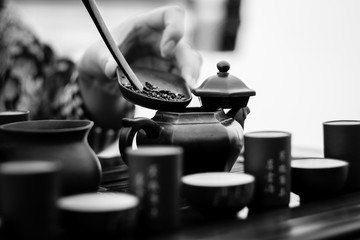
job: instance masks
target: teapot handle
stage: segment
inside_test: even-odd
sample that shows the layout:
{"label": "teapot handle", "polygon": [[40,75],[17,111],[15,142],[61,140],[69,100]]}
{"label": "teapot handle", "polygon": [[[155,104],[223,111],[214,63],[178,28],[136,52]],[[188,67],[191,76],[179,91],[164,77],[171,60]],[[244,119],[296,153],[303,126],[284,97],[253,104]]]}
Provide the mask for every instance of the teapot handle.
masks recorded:
{"label": "teapot handle", "polygon": [[124,162],[127,164],[127,162],[125,150],[126,148],[132,146],[132,143],[136,133],[140,130],[143,129],[148,137],[153,138],[157,138],[160,134],[161,130],[161,126],[159,125],[154,121],[150,119],[142,117],[137,118],[133,119],[127,118],[123,118],[122,121],[122,128],[120,129],[119,142],[119,148],[121,156]]}
{"label": "teapot handle", "polygon": [[246,106],[247,107],[239,108],[234,108],[230,109],[227,113],[228,116],[236,120],[242,127],[244,130],[244,123],[247,116],[250,112],[250,108]]}

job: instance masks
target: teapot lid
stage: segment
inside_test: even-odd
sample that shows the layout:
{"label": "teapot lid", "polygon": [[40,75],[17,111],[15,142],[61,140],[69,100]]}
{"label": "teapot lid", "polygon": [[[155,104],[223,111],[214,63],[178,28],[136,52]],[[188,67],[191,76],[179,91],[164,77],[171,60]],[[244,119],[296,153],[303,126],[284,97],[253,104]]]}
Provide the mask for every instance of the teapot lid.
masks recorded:
{"label": "teapot lid", "polygon": [[219,71],[216,75],[212,76],[207,79],[197,88],[192,90],[193,94],[200,97],[203,105],[206,104],[213,106],[214,103],[216,103],[217,107],[226,107],[228,106],[233,107],[241,102],[241,105],[246,105],[248,100],[250,96],[254,96],[256,94],[254,90],[250,89],[238,78],[234,76],[229,74],[228,71],[230,68],[230,64],[226,61],[221,61],[217,63],[217,67]]}
{"label": "teapot lid", "polygon": [[207,79],[197,88],[193,90],[194,95],[202,97],[202,96],[211,97],[236,97],[243,96],[243,97],[250,96],[255,96],[255,91],[249,88],[238,78],[234,76],[229,74],[228,71],[230,68],[230,64],[226,61],[221,61],[217,63],[217,67],[219,71],[216,75],[212,76]]}

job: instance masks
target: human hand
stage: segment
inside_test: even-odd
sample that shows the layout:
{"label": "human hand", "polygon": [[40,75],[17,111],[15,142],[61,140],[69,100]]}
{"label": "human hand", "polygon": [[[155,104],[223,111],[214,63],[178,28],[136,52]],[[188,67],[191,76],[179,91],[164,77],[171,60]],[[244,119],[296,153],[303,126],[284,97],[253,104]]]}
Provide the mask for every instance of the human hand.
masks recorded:
{"label": "human hand", "polygon": [[[201,56],[183,39],[184,33],[184,23],[185,13],[183,8],[172,6],[158,8],[125,21],[112,32],[114,38],[119,46],[121,51],[128,62],[132,66],[141,66],[175,73],[180,75],[187,81],[190,86],[194,87],[199,76],[200,69],[202,62]],[[99,40],[87,49],[79,64],[79,72],[93,78],[101,79],[105,78],[114,79],[117,64],[110,53],[103,41]]]}

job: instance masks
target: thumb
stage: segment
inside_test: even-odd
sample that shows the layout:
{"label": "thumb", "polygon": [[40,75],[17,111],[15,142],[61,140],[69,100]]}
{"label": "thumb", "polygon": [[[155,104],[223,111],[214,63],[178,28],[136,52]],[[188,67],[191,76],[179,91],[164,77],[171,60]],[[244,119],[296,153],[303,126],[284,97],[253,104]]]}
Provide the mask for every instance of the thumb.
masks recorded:
{"label": "thumb", "polygon": [[118,65],[115,60],[111,57],[109,58],[108,58],[104,66],[104,72],[107,77],[107,78],[112,79],[114,79],[116,76],[116,69],[118,66]]}
{"label": "thumb", "polygon": [[163,44],[162,44],[160,48],[161,52],[161,56],[164,58],[170,58],[174,55],[175,51],[175,48],[178,41],[176,41],[172,39],[169,40]]}

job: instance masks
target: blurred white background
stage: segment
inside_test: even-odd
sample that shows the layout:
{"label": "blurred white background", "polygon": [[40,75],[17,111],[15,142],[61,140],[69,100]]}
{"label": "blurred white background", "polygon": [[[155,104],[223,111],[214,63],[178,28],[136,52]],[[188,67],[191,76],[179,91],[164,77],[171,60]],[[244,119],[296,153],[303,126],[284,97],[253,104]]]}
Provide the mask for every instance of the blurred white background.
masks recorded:
{"label": "blurred white background", "polygon": [[[300,152],[304,150],[307,154],[322,155],[322,123],[327,120],[340,119],[360,119],[360,1],[354,0],[270,0],[242,0],[241,13],[241,26],[238,34],[236,50],[227,52],[200,50],[204,60],[200,78],[201,81],[217,73],[216,63],[221,60],[226,60],[231,63],[230,73],[244,81],[248,87],[256,91],[256,96],[250,98],[249,105],[251,112],[245,123],[245,132],[260,130],[284,130],[292,133],[294,150]],[[69,56],[76,60],[90,43],[100,36],[80,1],[48,1],[12,0],[18,4],[20,13],[36,31],[42,39],[51,44],[60,54]],[[134,14],[165,4],[182,4],[182,0],[174,1],[104,1],[98,0],[98,4],[109,27],[113,26]],[[187,17],[187,29],[191,32],[194,17],[190,11]],[[152,116],[153,112],[139,107],[138,115]],[[191,104],[198,105],[197,98]]]}

